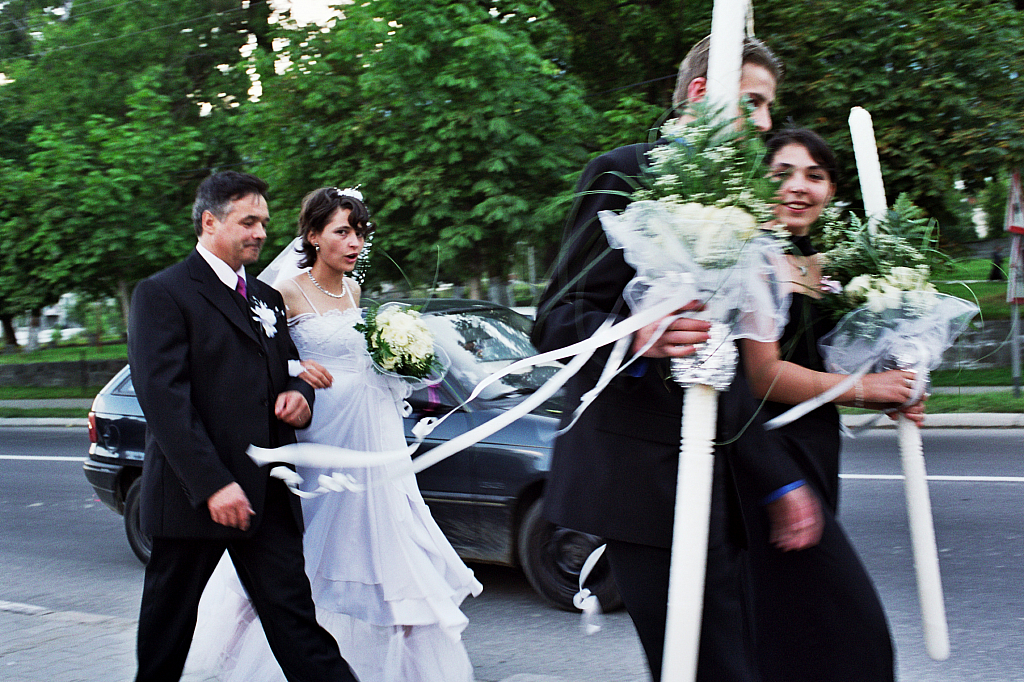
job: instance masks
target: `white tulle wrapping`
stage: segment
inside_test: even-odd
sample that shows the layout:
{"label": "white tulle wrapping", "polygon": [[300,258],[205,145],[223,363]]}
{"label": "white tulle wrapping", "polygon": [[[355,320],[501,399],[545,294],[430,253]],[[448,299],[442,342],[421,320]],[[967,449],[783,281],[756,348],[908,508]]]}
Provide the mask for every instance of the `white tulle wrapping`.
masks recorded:
{"label": "white tulle wrapping", "polygon": [[289,243],[259,275],[258,279],[273,286],[279,282],[309,270],[309,268],[300,268],[298,264],[302,256],[301,245],[301,237],[297,237]]}
{"label": "white tulle wrapping", "polygon": [[634,313],[667,300],[678,300],[681,306],[693,300],[706,301],[712,320],[729,324],[732,338],[750,338],[761,341],[774,341],[780,337],[787,318],[789,292],[779,282],[777,273],[786,272],[783,249],[771,234],[726,224],[732,219],[753,220],[739,209],[711,209],[700,217],[692,218],[680,213],[671,203],[658,201],[635,201],[619,214],[604,210],[599,216],[610,245],[623,251],[625,259],[638,273],[626,288],[624,297]]}
{"label": "white tulle wrapping", "polygon": [[859,308],[845,315],[831,332],[819,340],[819,349],[829,372],[852,374],[867,365],[870,372],[896,368],[927,370],[935,369],[941,362],[943,354],[979,311],[977,305],[956,297],[943,294],[934,294],[934,304],[929,310],[898,308],[879,313],[867,307]]}

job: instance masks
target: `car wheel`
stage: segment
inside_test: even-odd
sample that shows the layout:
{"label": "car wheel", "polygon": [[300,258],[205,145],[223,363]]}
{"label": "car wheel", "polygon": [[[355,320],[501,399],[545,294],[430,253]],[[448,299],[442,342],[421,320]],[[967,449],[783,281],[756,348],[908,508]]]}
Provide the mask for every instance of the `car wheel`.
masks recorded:
{"label": "car wheel", "polygon": [[[592,552],[603,543],[599,537],[561,527],[546,520],[541,514],[543,499],[538,499],[528,508],[520,526],[518,541],[518,557],[523,571],[534,590],[550,603],[562,609],[574,611],[573,597],[579,590],[579,575],[583,564]],[[602,557],[591,572],[586,585],[598,598],[604,611],[610,611],[620,608],[622,603],[612,577],[606,558]]]}
{"label": "car wheel", "polygon": [[126,534],[130,547],[142,563],[148,563],[151,552],[151,538],[141,530],[140,509],[141,478],[135,480],[131,485],[126,496],[123,515]]}

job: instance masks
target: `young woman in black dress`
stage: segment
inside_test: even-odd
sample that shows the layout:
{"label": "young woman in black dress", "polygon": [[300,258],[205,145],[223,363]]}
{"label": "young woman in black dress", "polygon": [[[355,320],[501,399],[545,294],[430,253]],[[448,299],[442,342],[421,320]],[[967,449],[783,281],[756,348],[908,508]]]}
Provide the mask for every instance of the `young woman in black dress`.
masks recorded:
{"label": "young woman in black dress", "polygon": [[[766,682],[881,682],[894,680],[893,650],[887,622],[879,598],[864,568],[836,518],[839,487],[840,422],[835,403],[879,408],[896,406],[910,398],[913,373],[895,370],[865,376],[832,403],[823,405],[776,432],[803,473],[805,482],[820,502],[823,527],[820,543],[806,550],[786,551],[785,538],[773,537],[763,510],[772,500],[753,500],[749,510],[752,523],[750,547],[759,666]],[[743,366],[754,394],[764,398],[768,419],[839,384],[846,376],[826,373],[816,343],[834,324],[820,309],[822,261],[809,242],[808,231],[832,199],[836,188],[837,168],[833,152],[821,137],[807,129],[786,129],[769,140],[767,161],[773,176],[780,181],[776,217],[787,229],[798,254],[787,256],[788,272],[783,274],[792,295],[790,318],[781,339],[776,344],[744,340],[740,344]],[[921,405],[903,409],[916,422],[924,418]]]}

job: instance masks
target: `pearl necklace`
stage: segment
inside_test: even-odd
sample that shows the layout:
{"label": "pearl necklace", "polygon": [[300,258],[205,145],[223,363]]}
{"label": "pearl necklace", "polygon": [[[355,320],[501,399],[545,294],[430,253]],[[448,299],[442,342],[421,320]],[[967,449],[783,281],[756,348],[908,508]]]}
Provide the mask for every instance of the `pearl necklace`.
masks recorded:
{"label": "pearl necklace", "polygon": [[307,275],[317,289],[326,295],[332,298],[339,299],[346,297],[348,292],[346,283],[343,276],[342,283],[342,290],[341,294],[335,294],[328,291],[316,280],[311,271],[307,271]]}

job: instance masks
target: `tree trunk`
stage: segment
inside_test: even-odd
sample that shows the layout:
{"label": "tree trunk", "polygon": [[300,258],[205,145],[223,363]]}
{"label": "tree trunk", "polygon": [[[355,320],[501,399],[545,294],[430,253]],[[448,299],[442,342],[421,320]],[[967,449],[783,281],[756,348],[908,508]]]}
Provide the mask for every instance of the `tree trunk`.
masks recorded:
{"label": "tree trunk", "polygon": [[479,275],[473,275],[467,279],[467,298],[477,300],[481,299],[481,281]]}
{"label": "tree trunk", "polygon": [[18,346],[13,320],[14,320],[14,316],[10,314],[0,315],[0,323],[2,323],[2,330],[4,342],[4,345],[10,347],[10,349],[16,349]]}
{"label": "tree trunk", "polygon": [[104,330],[103,327],[103,318],[102,314],[103,310],[103,304],[98,301],[93,304],[96,318],[95,346],[102,349],[103,343],[102,339]]}
{"label": "tree trunk", "polygon": [[41,323],[41,318],[42,312],[40,308],[36,308],[31,311],[28,337],[28,341],[26,347],[28,351],[34,351],[38,349],[39,345],[39,334]]}
{"label": "tree trunk", "polygon": [[[122,279],[118,279],[118,296],[120,303],[123,325],[123,329],[127,330],[128,326],[130,310],[130,289],[127,282]],[[128,334],[125,331],[125,336]]]}

